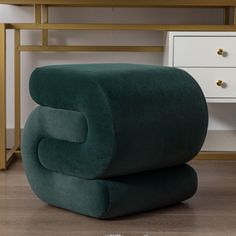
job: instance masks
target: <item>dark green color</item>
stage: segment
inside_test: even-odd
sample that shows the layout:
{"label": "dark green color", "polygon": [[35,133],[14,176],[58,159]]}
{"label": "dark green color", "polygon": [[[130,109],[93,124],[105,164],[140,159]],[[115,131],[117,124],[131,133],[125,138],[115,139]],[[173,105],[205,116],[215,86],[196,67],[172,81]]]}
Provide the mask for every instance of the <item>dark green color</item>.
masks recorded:
{"label": "dark green color", "polygon": [[26,173],[34,192],[47,203],[99,218],[108,218],[176,203],[192,196],[196,190],[197,184],[197,176],[191,167],[182,164],[192,159],[199,151],[204,141],[207,129],[208,117],[206,102],[201,90],[193,78],[188,74],[180,69],[147,65],[123,64],[81,64],[76,65],[49,66],[36,69],[32,74],[30,81],[30,92],[32,97],[40,106],[33,111],[25,125],[22,149]]}

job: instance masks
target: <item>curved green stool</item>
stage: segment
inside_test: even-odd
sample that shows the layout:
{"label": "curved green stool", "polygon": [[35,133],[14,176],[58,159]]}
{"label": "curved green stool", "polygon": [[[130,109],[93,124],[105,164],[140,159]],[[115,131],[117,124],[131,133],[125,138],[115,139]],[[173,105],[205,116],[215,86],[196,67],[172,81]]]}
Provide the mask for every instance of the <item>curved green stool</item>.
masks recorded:
{"label": "curved green stool", "polygon": [[72,65],[48,66],[36,69],[32,74],[30,81],[30,92],[33,99],[40,105],[30,115],[24,129],[22,148],[24,166],[28,179],[33,190],[39,198],[49,204],[74,211],[82,214],[98,218],[110,218],[178,203],[191,197],[197,189],[197,176],[194,170],[188,165],[184,164],[190,160],[200,151],[206,135],[208,120],[207,107],[204,96],[199,86],[191,76],[180,69],[147,65],[125,64],[82,64]]}

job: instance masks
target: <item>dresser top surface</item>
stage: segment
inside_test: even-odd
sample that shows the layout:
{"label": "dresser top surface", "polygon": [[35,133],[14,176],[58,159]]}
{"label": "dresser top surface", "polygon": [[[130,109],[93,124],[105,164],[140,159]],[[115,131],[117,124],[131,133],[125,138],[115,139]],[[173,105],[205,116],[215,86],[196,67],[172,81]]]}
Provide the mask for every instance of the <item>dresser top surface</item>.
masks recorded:
{"label": "dresser top surface", "polygon": [[215,7],[219,7],[236,6],[236,0],[40,0],[0,0],[0,4],[28,5],[40,4],[53,5],[73,5],[89,7],[91,6],[98,7]]}

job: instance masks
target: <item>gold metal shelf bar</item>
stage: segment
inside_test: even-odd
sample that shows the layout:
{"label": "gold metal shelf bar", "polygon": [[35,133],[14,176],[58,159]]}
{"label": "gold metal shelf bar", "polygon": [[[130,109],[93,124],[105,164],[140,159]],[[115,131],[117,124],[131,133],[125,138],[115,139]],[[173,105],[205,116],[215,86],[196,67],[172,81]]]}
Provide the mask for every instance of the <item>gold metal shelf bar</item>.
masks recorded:
{"label": "gold metal shelf bar", "polygon": [[8,23],[7,28],[11,29],[28,30],[127,30],[150,31],[192,31],[236,31],[236,25],[172,25],[144,24],[85,24],[44,24],[22,23],[16,24],[18,23],[15,24],[9,24]]}
{"label": "gold metal shelf bar", "polygon": [[24,46],[19,46],[18,50],[21,51],[30,52],[30,51],[34,52],[41,51],[47,52],[49,51],[54,52],[52,51],[66,52],[64,51],[70,52],[89,51],[96,52],[94,51],[101,52],[112,52],[110,51],[117,52],[162,52],[163,50],[163,46],[111,46],[91,45],[71,46],[31,46],[26,45]]}
{"label": "gold metal shelf bar", "polygon": [[217,6],[221,7],[228,6],[235,6],[236,4],[236,0],[212,0],[208,1],[204,0],[178,0],[180,1],[172,0],[135,0],[98,0],[85,0],[81,1],[77,0],[0,0],[0,4],[6,4],[29,5],[37,4],[56,5],[68,5],[86,7],[171,7],[183,7],[188,6],[188,7],[211,6]]}

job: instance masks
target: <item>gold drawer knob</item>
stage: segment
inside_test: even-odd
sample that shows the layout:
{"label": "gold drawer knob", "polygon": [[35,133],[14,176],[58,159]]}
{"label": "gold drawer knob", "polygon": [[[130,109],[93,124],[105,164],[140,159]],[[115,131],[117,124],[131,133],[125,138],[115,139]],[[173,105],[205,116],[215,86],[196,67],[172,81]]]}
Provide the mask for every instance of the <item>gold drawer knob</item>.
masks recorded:
{"label": "gold drawer knob", "polygon": [[217,51],[218,56],[219,55],[222,55],[223,57],[224,53],[224,50],[221,48],[220,47]]}
{"label": "gold drawer knob", "polygon": [[217,86],[222,86],[223,85],[223,81],[221,80],[217,80],[216,82]]}

